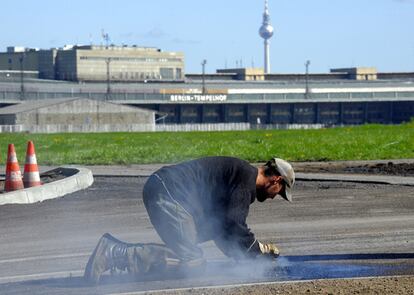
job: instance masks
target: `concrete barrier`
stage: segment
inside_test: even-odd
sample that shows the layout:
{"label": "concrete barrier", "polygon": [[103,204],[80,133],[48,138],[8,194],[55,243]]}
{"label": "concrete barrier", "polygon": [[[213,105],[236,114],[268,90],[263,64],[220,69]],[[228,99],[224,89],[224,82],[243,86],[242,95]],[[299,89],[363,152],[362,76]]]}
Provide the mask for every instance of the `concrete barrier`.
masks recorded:
{"label": "concrete barrier", "polygon": [[0,194],[0,205],[9,204],[27,204],[39,202],[50,199],[61,197],[67,194],[75,192],[88,187],[93,184],[93,176],[91,170],[86,168],[66,166],[67,167],[60,167],[53,170],[60,173],[65,178],[48,183],[36,187],[28,188],[16,191]]}

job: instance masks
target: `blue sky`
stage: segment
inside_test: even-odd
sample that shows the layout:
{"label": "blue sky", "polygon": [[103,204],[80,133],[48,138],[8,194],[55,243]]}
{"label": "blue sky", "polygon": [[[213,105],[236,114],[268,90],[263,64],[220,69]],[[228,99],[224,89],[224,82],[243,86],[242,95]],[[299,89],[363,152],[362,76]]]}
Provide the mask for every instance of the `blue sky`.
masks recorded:
{"label": "blue sky", "polygon": [[[207,59],[206,71],[212,73],[218,68],[245,66],[263,67],[263,42],[257,33],[261,24],[264,5],[264,0],[211,0],[207,1],[185,0],[116,0],[69,0],[9,1],[1,0],[0,36],[0,50],[4,52],[9,45],[44,48],[60,47],[66,44],[102,44],[101,32],[103,28],[109,35],[112,43],[156,47],[169,51],[182,51],[186,55],[186,73],[200,73],[202,59]],[[269,8],[275,33],[271,41],[271,69],[273,73],[304,73],[306,60],[311,60],[310,73],[327,73],[331,67],[374,66],[381,72],[404,71],[414,71],[414,0],[269,0]]]}

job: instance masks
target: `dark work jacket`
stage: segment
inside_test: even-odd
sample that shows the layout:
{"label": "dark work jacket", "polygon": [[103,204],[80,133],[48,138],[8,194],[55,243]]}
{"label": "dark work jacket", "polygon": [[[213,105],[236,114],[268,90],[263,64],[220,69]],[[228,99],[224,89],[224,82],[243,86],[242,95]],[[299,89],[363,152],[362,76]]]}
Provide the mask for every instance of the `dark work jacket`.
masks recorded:
{"label": "dark work jacket", "polygon": [[[236,158],[226,157],[207,157],[161,168],[155,173],[162,178],[173,198],[185,208],[193,217],[197,228],[199,241],[214,240],[224,253],[230,256],[238,256],[242,255],[255,256],[260,252],[258,243],[246,223],[250,205],[256,199],[256,180],[258,173],[258,169],[247,162]],[[235,250],[240,252],[236,254]]]}

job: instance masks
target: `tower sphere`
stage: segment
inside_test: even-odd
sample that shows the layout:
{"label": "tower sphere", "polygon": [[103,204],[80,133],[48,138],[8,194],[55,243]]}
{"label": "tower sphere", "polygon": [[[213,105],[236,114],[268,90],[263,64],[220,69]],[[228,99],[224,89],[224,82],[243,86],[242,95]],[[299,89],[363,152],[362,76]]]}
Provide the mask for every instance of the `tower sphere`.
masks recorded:
{"label": "tower sphere", "polygon": [[273,36],[274,30],[274,28],[269,24],[264,24],[260,27],[259,32],[260,36],[264,39],[269,39]]}

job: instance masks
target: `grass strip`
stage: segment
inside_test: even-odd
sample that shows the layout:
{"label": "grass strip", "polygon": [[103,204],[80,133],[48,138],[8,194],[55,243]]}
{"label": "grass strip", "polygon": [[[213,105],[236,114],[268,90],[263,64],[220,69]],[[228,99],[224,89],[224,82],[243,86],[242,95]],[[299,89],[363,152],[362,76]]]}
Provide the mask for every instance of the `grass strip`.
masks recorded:
{"label": "grass strip", "polygon": [[4,165],[7,157],[7,144],[14,143],[19,161],[23,166],[27,140],[34,140],[38,164],[45,165],[80,164],[85,165],[139,164],[150,163],[173,163],[200,157],[216,155],[234,156],[253,162],[263,162],[275,156],[292,161],[322,161],[391,159],[414,158],[414,121],[399,125],[369,125],[311,130],[264,130],[209,132],[174,132],[132,133],[80,133],[46,134],[6,133],[0,134],[0,163]]}

